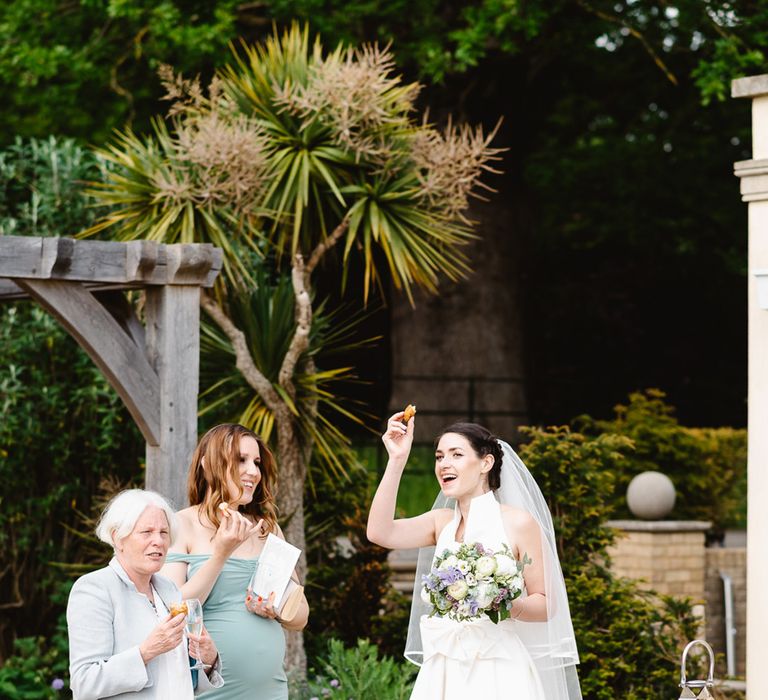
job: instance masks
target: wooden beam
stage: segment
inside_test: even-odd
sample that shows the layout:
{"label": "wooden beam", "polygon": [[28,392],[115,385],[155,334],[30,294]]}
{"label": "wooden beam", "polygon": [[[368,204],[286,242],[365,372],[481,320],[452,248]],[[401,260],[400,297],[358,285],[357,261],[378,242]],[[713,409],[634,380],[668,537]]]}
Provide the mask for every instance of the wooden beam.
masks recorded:
{"label": "wooden beam", "polygon": [[157,374],[159,385],[160,425],[158,444],[146,446],[146,487],[162,494],[178,509],[187,505],[186,484],[187,471],[197,440],[197,400],[199,385],[199,349],[200,287],[168,285],[160,287],[147,288],[145,309],[147,350],[150,362]]}
{"label": "wooden beam", "polygon": [[[55,317],[83,348],[98,366],[123,400],[148,444],[157,445],[160,440],[160,398],[158,390],[158,377],[148,361],[144,348],[138,347],[133,340],[121,327],[115,319],[81,283],[69,281],[25,279],[17,279],[16,283]],[[189,288],[194,292],[200,293],[198,288]]]}
{"label": "wooden beam", "polygon": [[[0,303],[8,301],[25,300],[31,299],[28,293],[18,286],[12,279],[6,278],[0,278]],[[122,283],[109,283],[87,282],[81,282],[82,286],[92,292],[109,291],[122,291],[134,289],[141,289],[146,286],[141,283],[132,282]]]}
{"label": "wooden beam", "polygon": [[0,236],[0,278],[19,279],[53,279],[105,284],[128,284],[135,286],[172,284],[210,287],[222,266],[222,251],[209,244],[159,244],[153,241],[138,240],[125,243],[60,238],[11,236]]}

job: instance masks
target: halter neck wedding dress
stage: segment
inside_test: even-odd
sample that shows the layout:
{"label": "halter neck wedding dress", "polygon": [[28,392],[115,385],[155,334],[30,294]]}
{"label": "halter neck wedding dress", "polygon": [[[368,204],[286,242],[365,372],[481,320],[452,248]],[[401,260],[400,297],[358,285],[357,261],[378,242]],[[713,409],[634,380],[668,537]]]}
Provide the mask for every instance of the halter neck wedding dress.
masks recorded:
{"label": "halter neck wedding dress", "polygon": [[[486,615],[478,620],[458,622],[445,617],[424,615],[420,621],[421,640],[423,645],[423,661],[410,700],[469,700],[476,697],[485,700],[547,700],[537,668],[525,645],[518,635],[519,626],[527,623],[508,619],[495,625]],[[514,543],[508,541],[502,519],[501,507],[491,491],[471,501],[464,533],[464,543],[480,542],[485,547],[497,552],[504,543],[514,550]],[[453,518],[440,532],[435,550],[435,555],[440,555],[447,549],[456,551],[460,544],[456,539],[456,533],[462,516],[456,505]]]}

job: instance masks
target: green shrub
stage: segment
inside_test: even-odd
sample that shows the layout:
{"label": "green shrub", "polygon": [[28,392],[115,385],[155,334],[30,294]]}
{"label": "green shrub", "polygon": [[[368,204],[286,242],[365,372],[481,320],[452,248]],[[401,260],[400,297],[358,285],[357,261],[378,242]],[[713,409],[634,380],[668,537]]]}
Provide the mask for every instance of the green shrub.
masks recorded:
{"label": "green shrub", "polygon": [[407,700],[411,692],[416,667],[407,662],[398,663],[388,656],[379,659],[377,647],[366,640],[359,639],[355,647],[346,648],[341,641],[332,638],[328,644],[327,655],[319,660],[316,667],[317,675],[312,670],[308,683],[310,700],[348,700],[352,698],[359,700],[368,698],[378,700]]}
{"label": "green shrub", "polygon": [[84,148],[71,139],[60,139],[52,136],[47,139],[16,139],[13,144],[0,151],[0,235],[72,236],[95,221],[96,213],[82,193],[82,181],[97,179],[103,164],[90,149]]}
{"label": "green shrub", "polygon": [[625,469],[632,446],[628,438],[607,434],[591,437],[574,432],[566,426],[545,429],[535,428],[522,428],[521,433],[527,441],[520,447],[519,454],[533,474],[540,488],[547,498],[551,510],[564,572],[579,571],[585,562],[596,555],[602,555],[614,539],[614,532],[603,526],[611,511],[616,475]]}
{"label": "green shrub", "polygon": [[625,495],[628,483],[636,474],[648,470],[658,470],[668,475],[675,485],[678,496],[672,518],[712,521],[716,533],[726,527],[745,526],[746,452],[746,431],[732,428],[692,428],[681,426],[674,416],[674,409],[666,403],[664,392],[653,389],[631,394],[627,405],[620,405],[615,408],[615,417],[609,420],[596,420],[588,416],[579,417],[574,424],[590,434],[609,433],[622,435],[632,440],[634,450],[629,454],[625,467],[616,473],[617,487],[613,504],[614,516],[628,517]]}
{"label": "green shrub", "polygon": [[593,437],[575,432],[566,427],[544,429],[527,428],[522,431],[527,441],[520,449],[520,455],[531,470],[549,503],[553,516],[581,662],[578,668],[584,697],[590,700],[642,700],[652,698],[676,697],[679,656],[685,643],[696,636],[697,626],[689,601],[661,598],[642,592],[630,581],[616,578],[606,567],[607,547],[614,539],[613,531],[603,526],[614,506],[615,475],[623,473],[632,454],[632,442],[625,436],[604,434]]}
{"label": "green shrub", "polygon": [[14,654],[5,660],[0,669],[0,696],[6,700],[46,700],[68,696],[68,653],[66,643],[66,636],[59,633],[50,640],[43,637],[25,637],[16,639],[14,645]]}

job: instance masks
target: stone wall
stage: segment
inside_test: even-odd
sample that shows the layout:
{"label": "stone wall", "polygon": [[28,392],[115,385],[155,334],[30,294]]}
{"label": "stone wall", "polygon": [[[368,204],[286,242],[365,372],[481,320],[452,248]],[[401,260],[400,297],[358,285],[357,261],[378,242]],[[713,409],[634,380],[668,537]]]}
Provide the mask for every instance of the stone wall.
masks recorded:
{"label": "stone wall", "polygon": [[612,569],[617,575],[638,580],[640,588],[664,594],[690,597],[696,606],[695,610],[700,617],[704,618],[705,584],[705,534],[711,524],[707,522],[693,521],[609,521],[608,525],[619,530],[621,534],[616,543],[609,551],[612,563]]}
{"label": "stone wall", "polygon": [[710,643],[717,655],[717,675],[724,678],[726,671],[726,654],[723,583],[719,572],[727,573],[732,579],[735,608],[734,623],[737,633],[735,648],[736,656],[736,675],[744,676],[746,663],[746,549],[742,547],[732,548],[705,548],[705,533],[709,526],[707,522],[675,521],[628,521],[610,521],[608,525],[618,529],[621,533],[614,546],[609,550],[612,570],[618,575],[637,580],[640,588],[674,596],[685,596],[693,599],[695,612],[702,620],[702,636]]}
{"label": "stone wall", "polygon": [[409,402],[417,405],[416,442],[430,444],[437,433],[452,422],[470,420],[480,423],[507,440],[514,440],[519,425],[527,423],[527,403],[525,391],[522,334],[522,310],[519,286],[522,247],[519,234],[524,224],[518,220],[525,203],[495,198],[490,202],[475,202],[470,216],[478,222],[478,237],[467,249],[472,271],[468,277],[455,283],[442,279],[438,296],[415,291],[413,308],[402,294],[394,294],[391,306],[391,332],[392,390],[388,411],[402,410]]}

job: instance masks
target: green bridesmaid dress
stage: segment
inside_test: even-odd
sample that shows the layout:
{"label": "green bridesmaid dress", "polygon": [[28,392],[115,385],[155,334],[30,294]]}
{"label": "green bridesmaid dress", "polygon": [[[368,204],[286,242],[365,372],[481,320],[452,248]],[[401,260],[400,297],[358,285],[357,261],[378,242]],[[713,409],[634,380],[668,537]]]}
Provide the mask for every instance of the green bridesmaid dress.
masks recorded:
{"label": "green bridesmaid dress", "polygon": [[[277,621],[264,618],[248,611],[245,607],[246,590],[258,563],[258,558],[249,559],[229,558],[225,564],[203,607],[204,625],[216,644],[221,656],[225,686],[205,693],[206,700],[288,700],[288,685],[283,665],[285,652],[285,637],[282,627]],[[188,562],[188,579],[209,559],[209,555],[199,555],[168,553],[167,562]]]}

